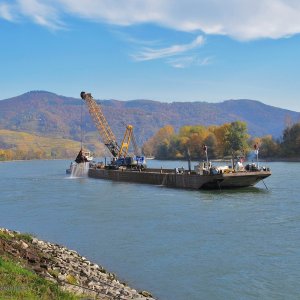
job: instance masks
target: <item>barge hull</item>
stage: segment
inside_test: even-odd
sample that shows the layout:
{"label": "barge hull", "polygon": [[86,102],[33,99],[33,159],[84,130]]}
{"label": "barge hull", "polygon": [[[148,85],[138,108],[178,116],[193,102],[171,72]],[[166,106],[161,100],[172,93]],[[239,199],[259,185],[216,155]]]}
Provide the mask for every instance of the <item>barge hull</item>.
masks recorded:
{"label": "barge hull", "polygon": [[127,182],[140,183],[156,185],[160,185],[168,187],[188,189],[220,189],[237,188],[253,186],[260,181],[271,175],[271,171],[264,171],[242,172],[218,174],[204,175],[183,173],[179,174],[176,173],[172,170],[168,170],[163,172],[158,169],[148,169],[145,171],[121,170],[100,169],[90,168],[87,175],[92,178],[104,179],[109,180]]}

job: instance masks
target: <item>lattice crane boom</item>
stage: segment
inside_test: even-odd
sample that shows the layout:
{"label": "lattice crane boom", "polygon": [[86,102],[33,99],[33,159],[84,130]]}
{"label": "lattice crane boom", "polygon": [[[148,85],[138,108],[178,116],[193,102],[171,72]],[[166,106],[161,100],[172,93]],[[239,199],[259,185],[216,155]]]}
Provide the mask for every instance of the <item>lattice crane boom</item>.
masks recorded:
{"label": "lattice crane boom", "polygon": [[104,115],[100,106],[95,101],[90,93],[81,92],[81,97],[86,103],[88,107],[89,112],[93,120],[104,143],[107,147],[113,156],[118,158],[127,156],[131,139],[133,136],[133,125],[127,125],[125,133],[122,142],[121,146],[119,146],[113,133]]}
{"label": "lattice crane boom", "polygon": [[93,120],[104,143],[114,157],[119,157],[120,147],[117,142],[115,136],[110,127],[102,111],[100,106],[95,101],[90,93],[81,92],[81,97],[86,103],[88,107],[89,112]]}
{"label": "lattice crane boom", "polygon": [[127,124],[126,129],[122,142],[119,153],[119,157],[127,157],[129,147],[131,139],[133,132],[133,127],[132,125],[128,125]]}

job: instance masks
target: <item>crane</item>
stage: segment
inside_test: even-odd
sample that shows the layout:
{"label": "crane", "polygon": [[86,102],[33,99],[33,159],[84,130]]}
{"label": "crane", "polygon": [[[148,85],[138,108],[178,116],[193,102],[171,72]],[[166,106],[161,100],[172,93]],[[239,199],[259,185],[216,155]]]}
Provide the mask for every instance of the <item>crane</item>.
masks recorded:
{"label": "crane", "polygon": [[116,139],[116,138],[109,125],[104,115],[100,106],[95,101],[90,93],[81,92],[80,96],[86,103],[90,114],[93,120],[104,143],[114,158],[123,158],[127,157],[128,152],[131,139],[133,140],[136,149],[136,145],[135,140],[133,134],[133,125],[127,125],[125,133],[120,147]]}

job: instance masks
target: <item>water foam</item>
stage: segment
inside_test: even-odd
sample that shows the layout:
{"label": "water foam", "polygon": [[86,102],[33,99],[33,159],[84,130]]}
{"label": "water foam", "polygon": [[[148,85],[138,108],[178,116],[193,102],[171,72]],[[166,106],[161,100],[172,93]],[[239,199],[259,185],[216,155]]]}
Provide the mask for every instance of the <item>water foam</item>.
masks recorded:
{"label": "water foam", "polygon": [[89,167],[89,162],[84,162],[72,166],[71,175],[70,177],[72,178],[85,177],[87,176]]}

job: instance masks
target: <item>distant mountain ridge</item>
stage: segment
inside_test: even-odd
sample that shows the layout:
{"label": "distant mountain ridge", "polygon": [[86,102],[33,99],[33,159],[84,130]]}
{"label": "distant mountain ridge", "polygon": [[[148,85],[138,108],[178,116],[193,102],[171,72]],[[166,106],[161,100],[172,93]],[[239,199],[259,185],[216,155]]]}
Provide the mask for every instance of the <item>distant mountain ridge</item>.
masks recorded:
{"label": "distant mountain ridge", "polygon": [[[242,100],[229,100],[218,103],[198,102],[177,102],[167,103],[150,100],[132,100],[128,101],[110,100],[102,100],[98,101],[108,122],[119,141],[125,132],[125,124],[133,124],[137,142],[141,144],[150,137],[160,128],[168,124],[177,129],[185,125],[217,125],[238,120],[245,121],[248,125],[248,129],[251,136],[262,136],[270,134],[277,138],[280,137],[288,119],[295,122],[300,120],[300,113],[267,105],[255,100],[240,99]],[[82,99],[62,96],[46,91],[32,91],[22,95],[0,101],[0,129],[22,131],[47,136],[53,136],[71,139],[80,140],[81,132],[81,111],[83,130],[86,134],[96,130],[85,104]]]}

